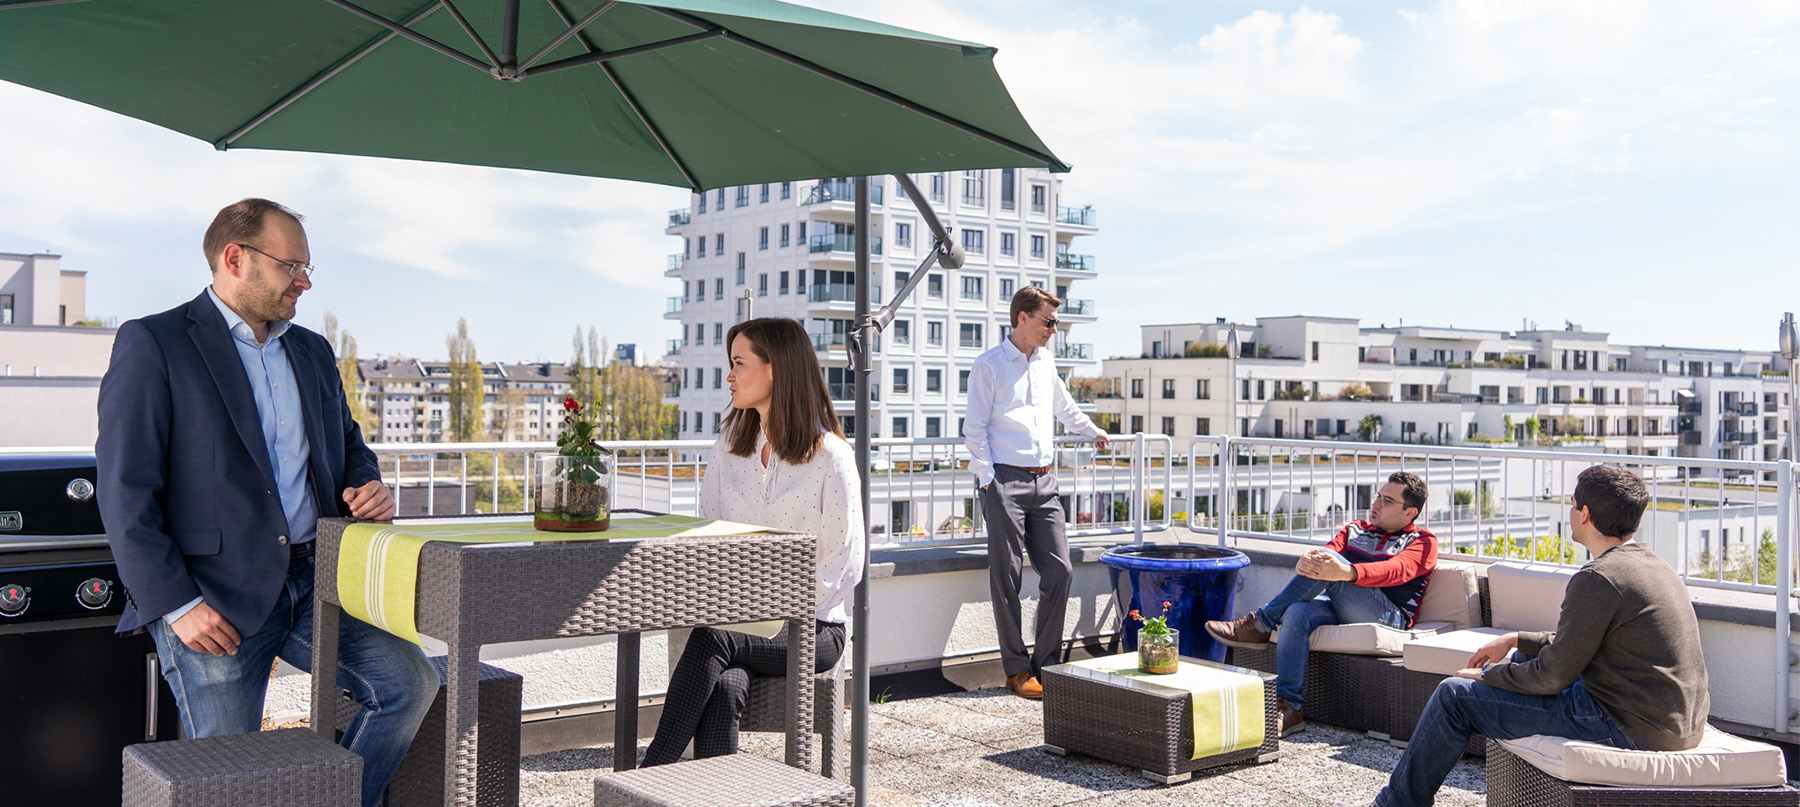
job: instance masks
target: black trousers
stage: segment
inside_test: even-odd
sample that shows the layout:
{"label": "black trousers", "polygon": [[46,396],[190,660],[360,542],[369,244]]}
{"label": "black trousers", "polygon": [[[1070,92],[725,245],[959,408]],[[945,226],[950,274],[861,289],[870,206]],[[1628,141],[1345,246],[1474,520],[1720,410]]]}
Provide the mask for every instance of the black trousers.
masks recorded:
{"label": "black trousers", "polygon": [[[696,759],[737,753],[738,730],[752,675],[783,676],[787,673],[787,629],[769,639],[726,630],[703,627],[694,629],[671,676],[662,716],[643,763],[646,767],[677,762],[691,739],[694,743]],[[815,673],[827,671],[838,663],[844,648],[847,633],[842,623],[816,622]]]}

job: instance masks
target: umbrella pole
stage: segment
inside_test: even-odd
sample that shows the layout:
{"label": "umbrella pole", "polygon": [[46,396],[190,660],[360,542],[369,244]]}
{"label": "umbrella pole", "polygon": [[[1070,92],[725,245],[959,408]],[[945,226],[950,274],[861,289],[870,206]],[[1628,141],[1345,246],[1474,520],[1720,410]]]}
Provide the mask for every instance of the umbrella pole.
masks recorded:
{"label": "umbrella pole", "polygon": [[854,184],[855,204],[854,222],[855,268],[854,310],[859,337],[854,344],[856,449],[865,542],[863,569],[854,593],[852,613],[852,706],[850,781],[855,791],[855,807],[867,807],[868,709],[870,698],[868,631],[869,621],[868,539],[870,526],[870,474],[872,427],[870,397],[873,343],[880,329],[869,319],[871,270],[870,195],[868,177],[858,176]]}

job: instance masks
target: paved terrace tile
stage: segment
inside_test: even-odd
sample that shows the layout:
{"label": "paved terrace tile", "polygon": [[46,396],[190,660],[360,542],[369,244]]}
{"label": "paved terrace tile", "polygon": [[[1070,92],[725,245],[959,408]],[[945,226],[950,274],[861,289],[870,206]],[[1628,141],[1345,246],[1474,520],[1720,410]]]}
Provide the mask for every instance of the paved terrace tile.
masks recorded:
{"label": "paved terrace tile", "polygon": [[[1041,705],[997,688],[871,705],[868,802],[875,807],[1169,807],[1184,805],[1215,807],[1327,807],[1338,800],[1363,801],[1373,797],[1399,758],[1400,750],[1357,733],[1314,723],[1282,742],[1278,760],[1266,764],[1233,766],[1197,773],[1190,782],[1158,786],[1126,767],[1078,755],[1056,756],[1042,750]],[[533,755],[521,763],[521,807],[586,807],[592,804],[594,778],[612,769],[613,753],[610,745]],[[1485,776],[1479,762],[1460,762],[1436,800],[1442,807],[1482,807],[1485,803]],[[779,760],[784,752],[780,734],[745,733],[741,750]]]}

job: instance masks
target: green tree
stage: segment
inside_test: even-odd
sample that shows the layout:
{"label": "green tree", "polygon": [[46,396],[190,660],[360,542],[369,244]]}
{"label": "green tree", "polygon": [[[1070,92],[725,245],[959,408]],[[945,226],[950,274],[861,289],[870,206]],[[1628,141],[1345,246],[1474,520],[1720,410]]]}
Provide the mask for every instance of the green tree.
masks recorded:
{"label": "green tree", "polygon": [[1699,563],[1698,576],[1744,583],[1773,584],[1778,570],[1774,532],[1772,528],[1764,528],[1753,553],[1741,546],[1726,550],[1722,569],[1714,557],[1711,546],[1703,547]]}
{"label": "green tree", "polygon": [[[502,467],[496,472],[493,453],[470,452],[467,458],[467,473],[473,489],[471,505],[476,513],[515,513],[524,511],[523,484],[524,469],[515,461],[510,465],[502,457]],[[498,484],[498,509],[494,507],[494,492]]]}
{"label": "green tree", "polygon": [[1378,415],[1372,413],[1364,416],[1358,423],[1357,430],[1358,439],[1363,442],[1370,442],[1377,438],[1383,419]]}
{"label": "green tree", "polygon": [[572,341],[573,354],[568,367],[570,388],[569,395],[585,406],[593,403],[600,397],[599,368],[604,362],[596,330],[590,325],[585,335],[580,327],[576,328]]}
{"label": "green tree", "polygon": [[664,383],[660,373],[653,367],[637,367],[615,362],[605,366],[600,372],[598,404],[607,415],[602,427],[607,439],[624,440],[648,440],[663,439],[672,433],[675,423],[671,407],[663,404]]}
{"label": "green tree", "polygon": [[346,330],[340,329],[338,321],[333,312],[327,311],[324,315],[324,336],[336,355],[340,378],[352,417],[359,425],[366,439],[371,441],[380,439],[379,419],[369,409],[364,399],[364,381],[358,361],[356,339]]}
{"label": "green tree", "polygon": [[1542,429],[1542,422],[1535,416],[1530,416],[1525,422],[1528,441],[1532,443],[1538,442]]}
{"label": "green tree", "polygon": [[1503,422],[1504,432],[1503,439],[1507,440],[1511,440],[1515,439],[1515,428],[1512,416],[1509,414],[1503,416]]}
{"label": "green tree", "polygon": [[485,394],[481,369],[478,359],[475,345],[469,336],[465,318],[459,318],[456,332],[447,338],[447,346],[450,377],[448,393],[448,406],[450,417],[450,431],[452,439],[459,442],[472,442],[482,435],[483,420],[482,413]]}
{"label": "green tree", "polygon": [[1228,358],[1227,346],[1223,345],[1204,343],[1191,343],[1186,346],[1184,353],[1187,358]]}

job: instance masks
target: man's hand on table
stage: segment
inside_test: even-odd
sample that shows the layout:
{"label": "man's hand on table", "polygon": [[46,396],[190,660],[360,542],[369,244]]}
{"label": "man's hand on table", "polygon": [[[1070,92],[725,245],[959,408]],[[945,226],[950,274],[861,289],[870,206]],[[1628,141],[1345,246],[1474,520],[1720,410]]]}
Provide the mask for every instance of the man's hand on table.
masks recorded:
{"label": "man's hand on table", "polygon": [[394,498],[390,489],[379,480],[374,480],[360,487],[347,489],[343,494],[344,501],[349,505],[352,517],[366,521],[387,521],[393,518],[397,510]]}
{"label": "man's hand on table", "polygon": [[240,637],[233,625],[203,600],[171,624],[171,628],[182,642],[195,651],[218,656],[235,655],[240,642]]}

